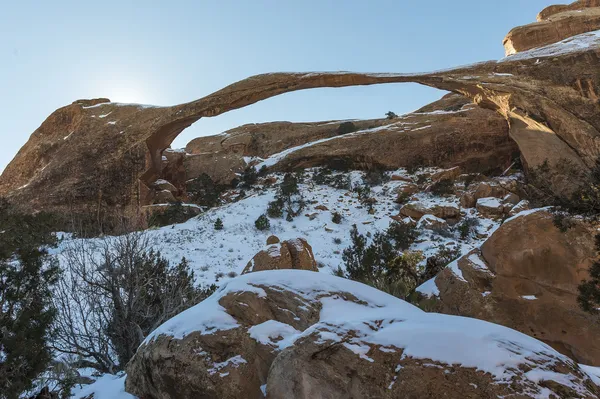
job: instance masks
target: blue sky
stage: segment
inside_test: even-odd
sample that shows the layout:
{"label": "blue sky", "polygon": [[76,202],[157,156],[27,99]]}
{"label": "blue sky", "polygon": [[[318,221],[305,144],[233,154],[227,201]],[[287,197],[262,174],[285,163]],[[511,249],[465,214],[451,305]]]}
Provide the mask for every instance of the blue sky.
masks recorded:
{"label": "blue sky", "polygon": [[[165,1],[105,0],[101,2],[20,0],[4,1],[0,9],[0,137],[0,171],[48,115],[56,109],[82,98],[108,97],[113,101],[169,105],[195,100],[236,81],[255,74],[280,71],[326,71],[343,70],[377,72],[415,72],[432,70],[503,57],[502,38],[513,26],[534,22],[537,12],[554,2],[546,0],[457,0],[453,1],[351,0],[213,0]],[[245,123],[281,120],[302,121],[382,117],[389,109],[399,114],[411,111],[440,97],[443,92],[410,84],[335,89],[318,89],[286,94],[215,118],[202,119],[180,135],[173,146],[183,147],[193,137],[217,133]]]}

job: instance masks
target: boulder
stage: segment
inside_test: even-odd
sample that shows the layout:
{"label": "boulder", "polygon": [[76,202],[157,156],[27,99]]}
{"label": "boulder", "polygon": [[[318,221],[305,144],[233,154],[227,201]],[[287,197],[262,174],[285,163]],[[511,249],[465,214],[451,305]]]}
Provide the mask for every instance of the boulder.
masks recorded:
{"label": "boulder", "polygon": [[431,175],[431,179],[433,182],[437,182],[445,180],[449,180],[454,181],[461,175],[461,168],[458,166],[452,168],[439,171]]}
{"label": "boulder", "polygon": [[503,325],[540,339],[560,352],[581,363],[600,366],[600,342],[596,338],[600,333],[600,322],[596,317],[583,311],[577,303],[578,286],[588,275],[589,267],[596,256],[594,245],[595,228],[581,221],[564,233],[554,226],[552,214],[542,209],[535,211],[526,211],[506,220],[485,242],[480,251],[476,250],[455,261],[430,281],[417,289],[438,299],[433,309],[445,313],[482,319]]}
{"label": "boulder", "polygon": [[395,188],[394,191],[399,197],[401,196],[412,195],[417,193],[421,191],[420,187],[416,184],[412,183],[405,183]]}
{"label": "boulder", "polygon": [[[305,239],[301,238],[280,242],[278,240],[256,254],[243,270],[242,274],[267,270],[295,269],[300,270],[306,270],[318,272],[317,264],[312,251],[312,248]],[[272,236],[267,240],[267,244],[271,241],[278,237]]]}
{"label": "boulder", "polygon": [[410,202],[402,207],[400,210],[400,214],[417,220],[421,219],[424,215],[429,214],[442,219],[454,219],[460,217],[460,209],[455,205],[450,203],[444,204],[427,205],[419,202]]}
{"label": "boulder", "polygon": [[276,244],[280,242],[280,240],[277,236],[273,235],[272,235],[268,237],[266,243],[268,245]]}
{"label": "boulder", "polygon": [[485,217],[501,217],[505,212],[505,206],[502,201],[497,198],[493,197],[488,197],[484,198],[480,198],[477,200],[476,207],[477,211]]}
{"label": "boulder", "polygon": [[231,280],[208,299],[169,320],[148,336],[127,366],[126,391],[141,398],[296,398],[487,397],[535,397],[551,394],[592,399],[599,392],[587,375],[572,361],[539,341],[504,327],[478,320],[424,312],[408,303],[359,283],[329,275],[295,270],[280,270],[246,274]]}
{"label": "boulder", "polygon": [[165,180],[161,179],[160,179],[156,181],[155,181],[152,186],[156,189],[161,191],[165,190],[170,192],[175,193],[178,191],[176,187],[171,183]]}
{"label": "boulder", "polygon": [[176,198],[170,190],[163,190],[156,192],[154,199],[154,204],[164,204],[176,202]]}
{"label": "boulder", "polygon": [[495,197],[496,198],[503,198],[510,193],[508,190],[495,182],[487,181],[478,183],[473,189],[463,193],[460,199],[461,206],[468,208],[472,208],[476,206],[477,201],[481,198]]}
{"label": "boulder", "polygon": [[421,229],[434,230],[442,230],[448,228],[448,225],[446,221],[433,215],[425,214],[427,215],[422,216],[418,222],[417,227]]}

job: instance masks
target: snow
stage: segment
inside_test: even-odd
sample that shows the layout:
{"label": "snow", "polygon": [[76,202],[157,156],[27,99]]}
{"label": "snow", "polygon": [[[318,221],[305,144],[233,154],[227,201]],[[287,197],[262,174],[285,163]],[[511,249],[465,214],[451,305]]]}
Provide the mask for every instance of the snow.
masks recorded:
{"label": "snow", "polygon": [[522,211],[511,217],[505,220],[504,223],[507,223],[516,219],[520,217],[526,216],[540,211],[547,211],[553,208],[550,205],[549,207],[545,207],[532,209]]}
{"label": "snow", "polygon": [[534,295],[523,295],[525,296],[521,296],[521,298],[528,300],[534,300],[539,299]]}
{"label": "snow", "polygon": [[[392,296],[360,283],[326,274],[294,270],[276,270],[249,273],[228,281],[206,300],[172,318],[160,326],[145,339],[144,343],[148,343],[160,335],[165,335],[180,339],[184,338],[189,333],[198,331],[204,334],[233,329],[239,326],[234,318],[219,304],[219,300],[231,293],[242,292],[255,292],[260,298],[268,295],[259,285],[275,286],[287,289],[306,299],[316,300],[322,293],[337,292],[351,292],[361,301],[369,305],[348,304],[342,299],[322,298],[321,319],[336,321],[346,319],[362,309],[369,308],[368,314],[375,315],[380,314],[383,309],[393,309],[400,314],[421,313],[421,310]],[[287,345],[293,337],[293,328],[282,323],[266,323],[254,327],[249,335],[260,342],[272,342],[271,338],[277,333],[285,335],[283,345]]]}
{"label": "snow", "polygon": [[126,376],[117,376],[106,374],[99,378],[93,384],[73,388],[71,399],[82,399],[93,395],[94,399],[136,399],[136,397],[124,391],[125,382]]}
{"label": "snow", "polygon": [[[147,230],[146,234],[155,249],[173,265],[185,257],[193,271],[198,285],[222,284],[241,273],[246,265],[257,253],[265,248],[266,240],[270,235],[276,235],[282,241],[303,238],[312,246],[315,260],[322,265],[321,273],[332,274],[340,267],[344,267],[341,251],[351,245],[350,232],[355,223],[361,234],[372,234],[386,229],[392,221],[390,216],[399,214],[399,205],[395,203],[395,189],[405,184],[401,181],[390,181],[381,186],[372,187],[372,196],[378,201],[374,206],[375,214],[371,215],[358,199],[357,194],[323,185],[315,185],[310,178],[312,170],[308,170],[305,183],[300,184],[300,189],[308,204],[305,210],[291,222],[281,219],[270,219],[271,227],[268,231],[257,231],[253,222],[266,211],[268,202],[274,201],[276,187],[258,191],[247,190],[247,197],[239,201],[211,209],[183,223]],[[421,251],[425,257],[432,256],[442,247],[458,247],[463,255],[480,246],[498,226],[499,222],[479,216],[480,224],[476,229],[481,236],[474,235],[466,240],[460,240],[458,234],[444,235],[432,230],[419,230],[419,238],[409,249],[415,251]],[[427,207],[442,206],[459,207],[459,198],[455,196],[447,197],[436,197],[429,193],[417,193],[417,202]],[[347,172],[352,183],[362,181],[362,172]],[[337,211],[344,217],[339,225],[331,222],[332,213]],[[68,246],[73,239],[68,238],[59,244],[58,254]],[[214,224],[218,217],[223,221],[224,230],[214,230]],[[314,208],[319,205],[325,205],[330,211],[319,211]],[[389,173],[406,176],[406,172],[401,169]],[[475,209],[464,209],[467,214],[476,215]],[[434,173],[438,169],[425,169],[423,173]],[[97,239],[87,239],[88,244],[93,245]],[[317,213],[312,220],[304,215]],[[201,209],[195,204],[183,204]],[[277,178],[281,181],[282,175],[274,174]]]}
{"label": "snow", "polygon": [[435,282],[435,276],[434,278],[427,280],[427,281],[416,288],[416,291],[428,297],[430,297],[434,296],[439,297],[440,293],[440,292]]}
{"label": "snow", "polygon": [[[212,368],[207,370],[210,375],[214,375],[215,374],[224,368],[230,366],[230,365],[236,368],[243,364],[246,364],[247,362],[242,356],[237,355],[228,359],[223,362],[214,363]],[[227,372],[225,373],[220,373],[220,377],[225,377],[230,374]]]}
{"label": "snow", "polygon": [[458,260],[453,260],[449,265],[448,263],[447,268],[451,270],[456,277],[460,280],[464,282],[466,282],[468,281],[464,279],[462,272],[459,266],[458,265]]}
{"label": "snow", "polygon": [[[301,333],[291,326],[287,324],[274,320],[269,320],[261,324],[252,327],[247,331],[253,339],[264,345],[272,345],[281,350],[293,344],[295,336],[299,335]],[[279,338],[281,340],[275,340]]]}
{"label": "snow", "polygon": [[474,268],[481,270],[488,271],[489,271],[488,267],[484,261],[478,253],[472,253],[467,259],[473,264]]}
{"label": "snow", "polygon": [[600,386],[600,367],[588,366],[589,365],[579,364],[579,366],[592,380],[595,384]]}
{"label": "snow", "polygon": [[479,198],[477,201],[477,206],[481,206],[489,208],[498,208],[502,206],[502,202],[497,198],[493,197],[486,197],[484,198]]}

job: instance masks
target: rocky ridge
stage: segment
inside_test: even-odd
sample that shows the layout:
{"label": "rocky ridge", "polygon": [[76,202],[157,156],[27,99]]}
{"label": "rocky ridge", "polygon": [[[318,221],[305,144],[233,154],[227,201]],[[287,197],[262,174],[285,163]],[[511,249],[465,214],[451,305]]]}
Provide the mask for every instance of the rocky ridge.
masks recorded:
{"label": "rocky ridge", "polygon": [[[154,107],[111,103],[104,100],[80,101],[56,111],[37,130],[0,177],[0,194],[28,209],[60,210],[64,213],[84,210],[99,215],[106,206],[130,216],[138,214],[141,206],[153,203],[157,193],[152,184],[163,177],[165,151],[181,131],[202,117],[211,117],[290,91],[321,87],[338,87],[403,82],[415,82],[464,95],[479,106],[496,111],[508,121],[510,138],[516,142],[526,168],[536,167],[547,161],[553,173],[548,178],[555,193],[568,194],[578,186],[562,167],[567,162],[574,168],[585,172],[591,167],[600,153],[598,107],[600,35],[594,30],[502,59],[432,73],[414,74],[372,74],[343,72],[321,73],[275,73],[255,76],[236,83],[199,100],[171,107]],[[594,13],[596,8],[587,6],[585,13]],[[594,27],[585,25],[584,31]]]}

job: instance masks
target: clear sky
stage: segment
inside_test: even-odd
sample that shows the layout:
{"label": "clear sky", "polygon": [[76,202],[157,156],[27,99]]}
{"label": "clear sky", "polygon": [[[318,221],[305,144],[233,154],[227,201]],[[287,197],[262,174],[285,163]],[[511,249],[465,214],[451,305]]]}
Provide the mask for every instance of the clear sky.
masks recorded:
{"label": "clear sky", "polygon": [[[105,0],[101,2],[51,0],[0,0],[0,171],[4,168],[32,133],[52,111],[81,98],[109,97],[112,101],[169,105],[195,100],[238,80],[259,73],[283,71],[315,71],[420,72],[503,57],[502,39],[512,27],[533,22],[537,13],[554,2],[547,0],[369,0],[173,0],[167,1]],[[317,89],[286,94],[213,118],[202,119],[181,134],[173,145],[181,148],[195,136],[214,134],[247,123],[282,120],[301,121],[382,117],[389,109],[399,114],[411,111],[440,97],[443,92],[410,84],[335,89]]]}

